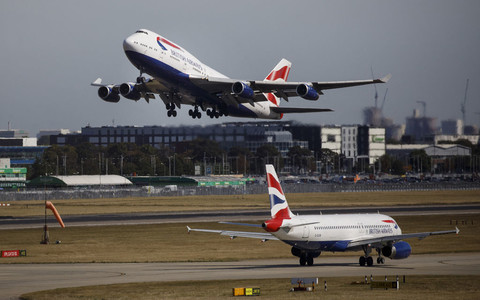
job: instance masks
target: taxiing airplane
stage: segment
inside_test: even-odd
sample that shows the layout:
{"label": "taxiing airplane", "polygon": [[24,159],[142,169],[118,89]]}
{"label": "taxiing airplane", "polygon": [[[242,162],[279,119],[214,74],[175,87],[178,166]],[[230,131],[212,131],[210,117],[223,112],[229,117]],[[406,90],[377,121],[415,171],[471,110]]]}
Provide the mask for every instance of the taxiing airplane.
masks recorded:
{"label": "taxiing airplane", "polygon": [[268,232],[256,232],[230,231],[203,229],[193,229],[187,226],[188,232],[195,231],[217,233],[234,238],[238,237],[255,238],[265,241],[272,240],[279,240],[291,246],[291,253],[295,256],[299,257],[300,265],[313,265],[314,259],[320,255],[322,251],[339,252],[364,250],[364,255],[359,258],[359,265],[364,266],[373,266],[373,260],[371,253],[374,248],[378,252],[377,264],[385,264],[385,257],[392,259],[404,259],[410,256],[412,250],[410,245],[403,240],[409,238],[417,238],[422,239],[428,236],[459,233],[458,229],[446,231],[427,232],[403,234],[396,221],[389,216],[381,214],[353,214],[317,215],[294,215],[290,210],[285,196],[274,168],[272,165],[266,165],[267,178],[271,212],[271,218],[261,225],[232,223],[231,224],[262,227]]}
{"label": "taxiing airplane", "polygon": [[[117,103],[120,99],[120,95],[128,99],[137,101],[143,98],[148,102],[158,94],[165,104],[169,118],[177,115],[176,107],[180,109],[182,104],[195,107],[189,110],[189,115],[193,118],[202,118],[199,108],[204,111],[212,118],[217,118],[221,116],[230,116],[269,119],[281,119],[284,113],[298,113],[331,111],[332,109],[280,107],[280,98],[287,100],[291,97],[299,96],[308,100],[317,100],[323,94],[323,90],[387,82],[391,76],[389,75],[381,79],[329,82],[286,82],[292,65],[288,60],[282,59],[263,81],[243,80],[231,79],[202,63],[185,49],[154,32],[142,28],[124,40],[123,45],[126,56],[135,67],[140,70],[140,75],[135,82],[129,82],[118,85],[112,84],[103,84],[101,77],[94,81],[91,85],[99,87],[98,92],[99,97],[105,101]],[[148,74],[153,78],[146,79],[141,75]]]}

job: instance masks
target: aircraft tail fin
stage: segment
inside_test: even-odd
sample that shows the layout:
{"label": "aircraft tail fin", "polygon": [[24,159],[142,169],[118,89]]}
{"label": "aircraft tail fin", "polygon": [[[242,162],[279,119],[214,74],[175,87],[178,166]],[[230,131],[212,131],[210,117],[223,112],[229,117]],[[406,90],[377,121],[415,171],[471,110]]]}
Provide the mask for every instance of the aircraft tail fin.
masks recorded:
{"label": "aircraft tail fin", "polygon": [[273,165],[266,165],[267,180],[269,197],[270,200],[271,216],[274,219],[281,219],[279,220],[287,219],[291,219],[294,215],[290,210],[284,193],[274,167]]}
{"label": "aircraft tail fin", "polygon": [[[291,69],[291,62],[285,59],[282,59],[274,68],[268,75],[265,79],[265,81],[273,81],[286,82],[288,78],[289,73]],[[269,94],[265,94],[266,98],[270,101],[270,106],[279,107],[280,103],[280,100],[275,94],[271,93],[267,93]]]}

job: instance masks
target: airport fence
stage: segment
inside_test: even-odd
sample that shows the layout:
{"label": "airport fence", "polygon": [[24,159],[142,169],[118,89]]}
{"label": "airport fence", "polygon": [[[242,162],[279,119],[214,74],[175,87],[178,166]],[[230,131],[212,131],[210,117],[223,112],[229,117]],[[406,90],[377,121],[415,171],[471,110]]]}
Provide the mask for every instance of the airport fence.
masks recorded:
{"label": "airport fence", "polygon": [[[3,203],[10,201],[23,200],[48,200],[71,199],[91,199],[114,198],[155,197],[174,196],[219,195],[267,194],[267,188],[266,184],[253,184],[251,185],[235,186],[187,187],[179,186],[172,189],[172,187],[157,187],[153,186],[145,187],[109,187],[105,186],[101,187],[56,189],[28,189],[13,191],[0,191],[0,202]],[[433,183],[429,182],[411,183],[371,184],[337,183],[295,183],[281,184],[285,193],[312,193],[335,192],[361,192],[384,191],[418,191],[441,190],[480,190],[480,182],[439,182]]]}

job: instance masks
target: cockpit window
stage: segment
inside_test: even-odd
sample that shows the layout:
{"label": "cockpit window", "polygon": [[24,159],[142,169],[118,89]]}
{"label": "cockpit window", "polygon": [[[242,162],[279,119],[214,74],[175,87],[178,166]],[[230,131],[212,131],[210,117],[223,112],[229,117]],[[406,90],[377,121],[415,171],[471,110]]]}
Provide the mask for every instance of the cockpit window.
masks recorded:
{"label": "cockpit window", "polygon": [[148,35],[148,33],[144,31],[140,30],[136,31],[136,33],[142,33]]}

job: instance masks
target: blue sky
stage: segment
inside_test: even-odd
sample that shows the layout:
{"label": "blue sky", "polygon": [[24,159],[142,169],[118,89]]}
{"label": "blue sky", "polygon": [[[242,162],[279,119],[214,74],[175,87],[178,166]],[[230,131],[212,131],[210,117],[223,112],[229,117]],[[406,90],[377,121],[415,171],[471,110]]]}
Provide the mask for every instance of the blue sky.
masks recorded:
{"label": "blue sky", "polygon": [[[372,67],[377,77],[392,73],[392,80],[386,85],[377,85],[380,100],[389,88],[383,114],[402,124],[413,110],[422,108],[416,101],[426,101],[428,115],[440,119],[461,118],[460,105],[464,97],[466,78],[470,79],[467,104],[467,124],[480,124],[480,86],[480,1],[427,0],[423,1],[192,1],[20,1],[4,0],[0,5],[0,128],[5,129],[9,120],[14,128],[29,130],[32,137],[41,129],[69,128],[75,131],[88,124],[95,126],[111,125],[113,119],[116,125],[155,125],[210,124],[214,122],[237,121],[242,119],[230,118],[192,120],[188,115],[188,109],[182,109],[176,119],[167,118],[164,104],[156,100],[148,104],[144,101],[134,102],[123,98],[118,104],[106,103],[98,98],[96,89],[88,85],[99,76],[105,81],[118,84],[135,80],[139,73],[127,60],[122,47],[123,39],[141,27],[157,32],[185,48],[204,63],[232,78],[262,80],[281,58],[288,58],[293,64],[289,81],[323,81],[369,79]],[[335,112],[304,115],[292,114],[283,119],[320,124],[355,124],[363,122],[362,108],[374,105],[374,86],[366,86],[328,91],[315,103],[294,97],[286,106],[333,108]]]}

